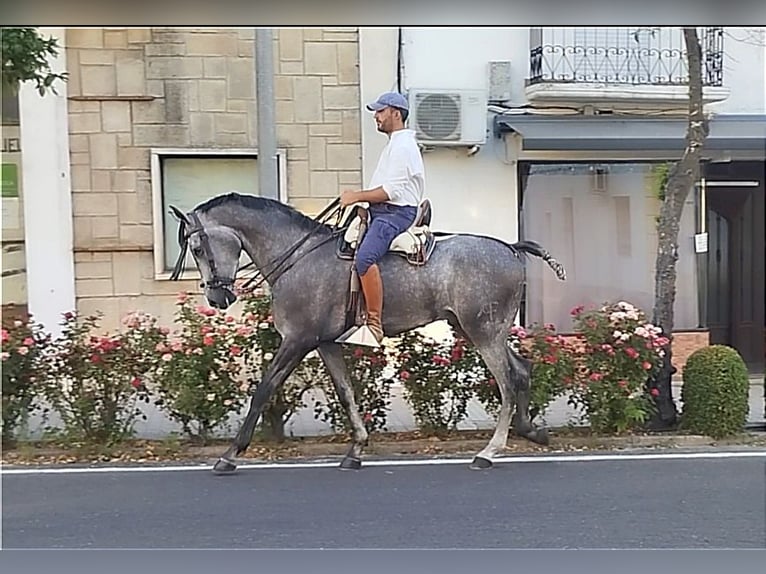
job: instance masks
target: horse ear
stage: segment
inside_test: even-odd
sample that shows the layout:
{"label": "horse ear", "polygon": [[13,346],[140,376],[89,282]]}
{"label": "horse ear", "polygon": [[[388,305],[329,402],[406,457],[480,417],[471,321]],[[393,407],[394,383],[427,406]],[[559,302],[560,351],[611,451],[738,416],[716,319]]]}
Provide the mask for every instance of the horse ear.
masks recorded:
{"label": "horse ear", "polygon": [[187,215],[176,207],[170,204],[170,212],[177,220],[185,222],[187,225],[191,225],[191,222]]}

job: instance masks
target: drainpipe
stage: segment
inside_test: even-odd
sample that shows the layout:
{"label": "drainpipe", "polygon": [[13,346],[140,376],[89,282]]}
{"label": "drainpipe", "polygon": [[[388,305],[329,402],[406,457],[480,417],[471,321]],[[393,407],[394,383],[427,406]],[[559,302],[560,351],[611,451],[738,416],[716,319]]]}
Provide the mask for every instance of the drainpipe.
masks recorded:
{"label": "drainpipe", "polygon": [[259,192],[261,196],[279,200],[278,172],[276,141],[274,93],[273,37],[272,28],[256,28],[255,33],[255,54],[256,94],[258,133],[258,158]]}

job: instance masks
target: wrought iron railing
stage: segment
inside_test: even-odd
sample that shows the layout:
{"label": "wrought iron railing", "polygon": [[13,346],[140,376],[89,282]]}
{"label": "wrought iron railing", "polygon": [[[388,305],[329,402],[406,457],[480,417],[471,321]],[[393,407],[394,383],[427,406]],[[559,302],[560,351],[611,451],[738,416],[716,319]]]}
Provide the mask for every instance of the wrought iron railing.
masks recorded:
{"label": "wrought iron railing", "polygon": [[[592,82],[597,83],[643,85],[686,85],[688,81],[688,68],[683,34],[681,28],[572,28],[568,29],[532,28],[530,32],[530,73],[528,85],[544,82],[565,83]],[[723,29],[719,27],[701,28],[703,86],[723,86]]]}

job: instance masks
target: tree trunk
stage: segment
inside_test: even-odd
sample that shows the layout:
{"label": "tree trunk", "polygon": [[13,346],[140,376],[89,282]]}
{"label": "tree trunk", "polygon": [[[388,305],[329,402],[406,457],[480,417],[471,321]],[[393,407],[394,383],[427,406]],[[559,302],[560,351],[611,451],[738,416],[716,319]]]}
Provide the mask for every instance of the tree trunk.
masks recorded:
{"label": "tree trunk", "polygon": [[[678,236],[684,203],[691,188],[699,180],[701,154],[704,141],[708,134],[708,123],[703,111],[702,88],[702,66],[701,49],[696,29],[692,27],[682,29],[687,51],[689,78],[689,111],[685,150],[680,160],[671,167],[658,220],[658,247],[655,270],[655,300],[653,312],[653,322],[662,328],[666,337],[672,339],[674,317],[673,313],[676,291],[676,265],[678,257]],[[661,429],[673,428],[677,421],[677,412],[672,396],[671,378],[673,374],[671,345],[668,344],[662,367],[650,386],[660,391],[655,400],[657,413],[649,423],[650,428]]]}

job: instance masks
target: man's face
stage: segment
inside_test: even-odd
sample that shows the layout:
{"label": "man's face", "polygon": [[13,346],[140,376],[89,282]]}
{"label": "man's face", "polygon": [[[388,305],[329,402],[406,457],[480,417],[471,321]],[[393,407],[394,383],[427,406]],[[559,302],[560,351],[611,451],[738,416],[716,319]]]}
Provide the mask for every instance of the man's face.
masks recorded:
{"label": "man's face", "polygon": [[378,131],[389,134],[394,130],[394,124],[398,116],[398,111],[390,107],[387,107],[375,112],[374,117]]}

